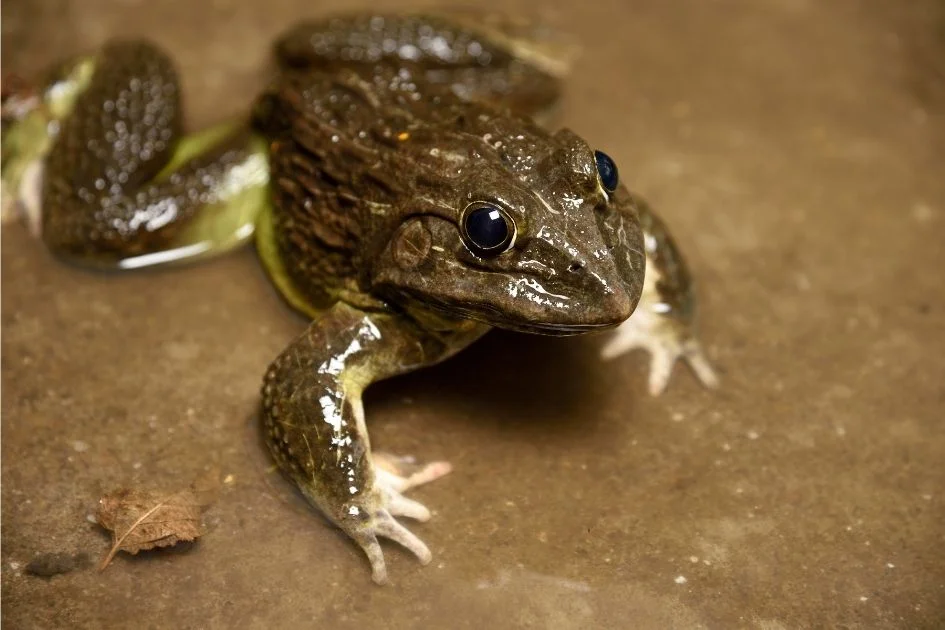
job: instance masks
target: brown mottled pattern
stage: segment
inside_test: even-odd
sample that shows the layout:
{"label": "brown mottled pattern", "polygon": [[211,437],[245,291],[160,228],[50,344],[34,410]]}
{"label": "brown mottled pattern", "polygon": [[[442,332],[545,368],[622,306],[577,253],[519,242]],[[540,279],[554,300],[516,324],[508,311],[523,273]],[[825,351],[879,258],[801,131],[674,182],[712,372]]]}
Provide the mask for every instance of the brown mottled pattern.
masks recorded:
{"label": "brown mottled pattern", "polygon": [[[431,85],[402,69],[379,65],[361,73],[353,71],[291,73],[263,95],[256,107],[256,124],[273,139],[270,150],[273,187],[274,227],[282,260],[299,289],[317,303],[343,290],[368,291],[371,264],[402,222],[410,216],[432,212],[455,222],[459,215],[455,208],[426,208],[417,199],[440,200],[454,190],[464,169],[475,168],[478,162],[498,165],[510,175],[525,181],[535,180],[534,164],[557,148],[550,134],[530,122],[488,105],[464,100],[439,85]],[[503,138],[504,144],[492,145],[489,138]]]}

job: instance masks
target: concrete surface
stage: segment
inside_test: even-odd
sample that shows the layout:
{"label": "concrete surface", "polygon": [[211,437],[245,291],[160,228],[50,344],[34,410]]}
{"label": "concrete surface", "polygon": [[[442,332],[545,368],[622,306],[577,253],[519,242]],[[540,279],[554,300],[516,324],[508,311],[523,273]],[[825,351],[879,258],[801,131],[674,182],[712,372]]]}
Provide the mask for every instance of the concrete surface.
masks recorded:
{"label": "concrete surface", "polygon": [[[601,365],[595,339],[552,340],[497,333],[444,366],[378,386],[367,398],[375,445],[392,451],[452,460],[456,473],[416,493],[437,512],[433,521],[413,528],[432,546],[435,562],[425,569],[393,546],[387,550],[393,586],[374,587],[361,552],[320,521],[271,470],[256,431],[257,388],[266,364],[305,325],[272,293],[250,250],[192,268],[109,277],[58,265],[20,226],[4,227],[2,237],[2,614],[8,628],[512,628],[941,628],[945,623],[945,360],[945,124],[945,5],[940,1],[688,0],[637,2],[561,2],[553,12],[586,46],[568,85],[561,120],[616,157],[624,179],[653,201],[673,227],[700,281],[703,336],[725,379],[720,393],[704,392],[683,369],[660,400],[645,395],[645,360],[640,356]],[[341,7],[344,2],[181,2],[10,0],[3,3],[3,70],[29,74],[64,54],[93,46],[113,35],[149,35],[176,52],[185,78],[191,123],[200,126],[241,111],[265,80],[268,40],[295,19]],[[185,551],[119,558],[102,574],[93,569],[109,538],[87,520],[101,494],[123,484],[173,489],[214,468],[230,479],[206,514],[206,537]],[[26,564],[49,553],[86,553],[93,562],[49,579],[29,575]],[[527,1],[495,2],[495,6],[526,8]]]}

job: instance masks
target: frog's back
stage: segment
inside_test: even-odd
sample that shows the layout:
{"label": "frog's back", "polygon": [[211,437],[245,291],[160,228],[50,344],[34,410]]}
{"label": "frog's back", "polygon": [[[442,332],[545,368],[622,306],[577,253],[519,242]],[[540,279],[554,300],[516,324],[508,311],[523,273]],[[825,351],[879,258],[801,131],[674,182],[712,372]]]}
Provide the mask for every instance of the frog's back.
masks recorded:
{"label": "frog's back", "polygon": [[[367,236],[389,219],[394,203],[409,193],[412,178],[404,171],[406,160],[394,158],[401,137],[436,113],[424,104],[425,96],[395,71],[379,67],[368,76],[351,71],[286,74],[258,102],[255,114],[257,124],[271,140],[272,198],[271,228],[262,233],[273,239],[274,254],[294,285],[310,303],[323,306],[338,299],[340,292],[356,291],[358,271],[362,267]],[[393,161],[400,162],[400,172],[391,168]]]}

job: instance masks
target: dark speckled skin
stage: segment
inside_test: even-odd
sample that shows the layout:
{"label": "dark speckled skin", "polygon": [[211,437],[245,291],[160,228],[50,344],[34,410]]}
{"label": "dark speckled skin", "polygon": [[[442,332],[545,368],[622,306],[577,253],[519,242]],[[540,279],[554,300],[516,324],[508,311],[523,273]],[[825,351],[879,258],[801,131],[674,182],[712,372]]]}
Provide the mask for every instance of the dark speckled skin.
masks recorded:
{"label": "dark speckled skin", "polygon": [[201,209],[216,202],[218,187],[233,167],[244,162],[253,150],[247,130],[231,135],[163,179],[157,177],[171,158],[181,131],[181,109],[178,82],[171,60],[161,51],[147,42],[117,41],[106,45],[92,60],[95,70],[86,89],[79,95],[71,115],[63,120],[46,162],[43,196],[42,236],[52,251],[77,263],[108,267],[125,258],[159,250],[174,240],[176,233]]}
{"label": "dark speckled skin", "polygon": [[455,11],[448,15],[351,13],[313,22],[301,23],[287,32],[276,44],[276,57],[284,67],[309,71],[316,69],[328,72],[344,69],[370,72],[379,64],[408,70],[425,84],[443,86],[466,100],[498,102],[524,114],[539,112],[553,105],[561,92],[554,56],[566,55],[567,51],[559,49],[548,52],[544,67],[535,62],[546,52],[541,48],[555,43],[553,34],[539,32],[541,27],[533,22],[518,22],[506,16]]}
{"label": "dark speckled skin", "polygon": [[[429,518],[427,509],[401,495],[407,488],[446,474],[446,464],[431,465],[412,475],[386,457],[383,467],[371,452],[361,401],[362,391],[374,381],[444,360],[494,327],[551,335],[568,335],[614,327],[629,319],[642,295],[648,256],[659,278],[654,300],[688,321],[691,316],[689,275],[661,223],[622,186],[608,193],[599,181],[593,148],[569,129],[552,133],[528,118],[553,104],[558,92],[557,67],[536,30],[508,19],[360,13],[303,24],[289,31],[275,46],[282,73],[253,107],[253,125],[268,144],[271,207],[260,210],[256,243],[271,278],[290,303],[315,320],[268,368],[262,393],[265,440],[278,466],[309,500],[365,549],[376,583],[388,580],[378,536],[394,539],[427,563],[430,550],[395,517]],[[56,252],[87,263],[161,250],[179,228],[212,204],[218,187],[254,150],[242,134],[210,146],[162,175],[179,132],[179,95],[169,59],[145,43],[115,43],[96,56],[94,76],[65,122],[47,161],[43,237]],[[465,244],[460,222],[465,208],[484,202],[503,210],[515,231],[508,250],[490,257],[477,254]]]}

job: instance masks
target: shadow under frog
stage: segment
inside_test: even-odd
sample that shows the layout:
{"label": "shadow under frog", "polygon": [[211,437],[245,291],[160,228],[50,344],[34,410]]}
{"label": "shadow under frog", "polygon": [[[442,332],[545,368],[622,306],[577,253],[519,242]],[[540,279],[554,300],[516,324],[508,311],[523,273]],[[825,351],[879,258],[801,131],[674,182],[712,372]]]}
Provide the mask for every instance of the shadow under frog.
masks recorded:
{"label": "shadow under frog", "polygon": [[[550,339],[496,330],[463,352],[461,361],[448,361],[437,369],[414,372],[379,383],[368,392],[367,402],[379,410],[403,405],[403,396],[413,392],[436,392],[423,395],[425,399],[433,398],[437,407],[460,409],[462,418],[451,421],[463,424],[473,424],[485,434],[501,434],[503,439],[528,440],[548,432],[563,440],[594,433],[601,425],[594,413],[596,398],[594,383],[601,362],[591,346],[580,339],[560,338]],[[633,406],[625,410],[626,422],[633,422]],[[483,381],[469,375],[489,374],[485,391]]]}
{"label": "shadow under frog", "polygon": [[549,131],[532,120],[556,101],[565,65],[554,37],[541,26],[495,14],[379,14],[360,12],[299,24],[276,42],[279,74],[257,101],[249,119],[183,136],[178,82],[171,58],[147,41],[112,41],[93,54],[61,63],[37,92],[20,91],[4,98],[3,207],[21,209],[49,249],[61,259],[98,269],[130,269],[199,260],[253,240],[271,280],[287,302],[314,322],[268,366],[261,391],[264,440],[276,464],[305,497],[365,551],[378,584],[389,579],[378,537],[394,540],[428,563],[432,553],[398,518],[430,519],[429,509],[404,494],[451,471],[445,461],[422,465],[370,449],[361,395],[370,383],[443,361],[494,328],[547,335],[571,335],[617,328],[602,352],[607,359],[641,347],[651,352],[650,392],[663,391],[675,361],[682,357],[707,386],[717,380],[693,332],[694,304],[690,275],[667,230],[646,204],[621,185],[615,161],[569,130]]}

